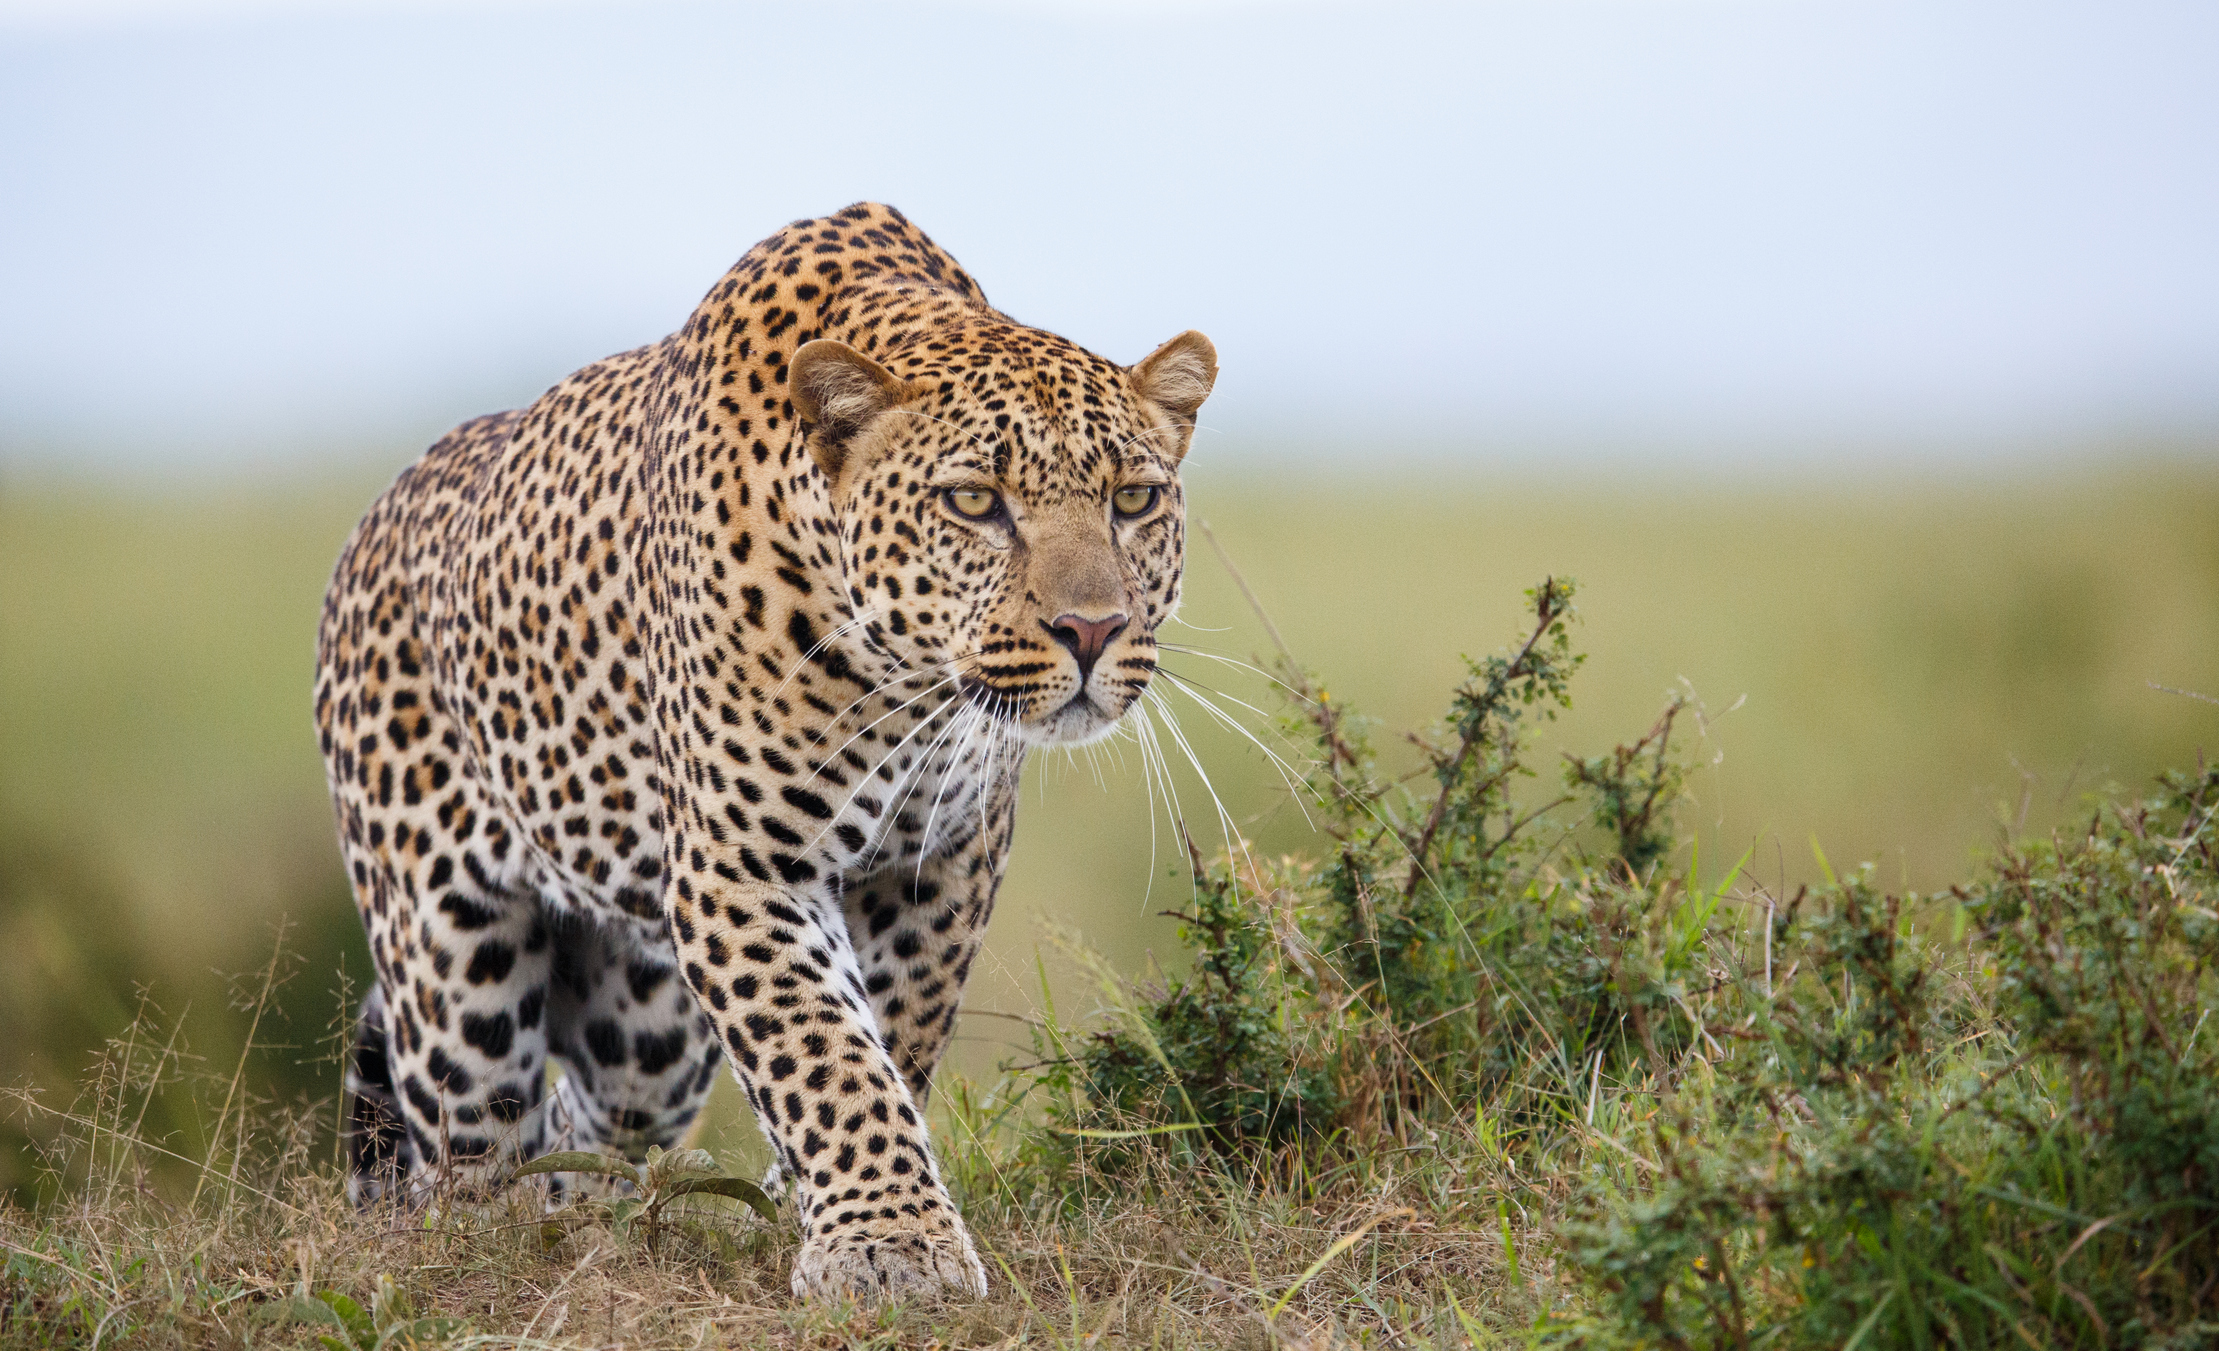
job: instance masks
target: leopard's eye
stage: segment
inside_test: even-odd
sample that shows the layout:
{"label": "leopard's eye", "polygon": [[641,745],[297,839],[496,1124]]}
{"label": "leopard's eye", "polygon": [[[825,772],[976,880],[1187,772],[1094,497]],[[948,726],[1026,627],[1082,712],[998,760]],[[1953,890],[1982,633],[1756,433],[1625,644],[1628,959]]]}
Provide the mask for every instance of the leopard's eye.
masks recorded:
{"label": "leopard's eye", "polygon": [[985,519],[996,514],[1000,505],[999,495],[987,489],[950,489],[945,495],[946,500],[951,508],[960,515],[972,519]]}
{"label": "leopard's eye", "polygon": [[1139,516],[1150,510],[1156,503],[1160,495],[1160,488],[1153,485],[1136,485],[1119,490],[1113,497],[1113,507],[1119,515],[1129,517]]}

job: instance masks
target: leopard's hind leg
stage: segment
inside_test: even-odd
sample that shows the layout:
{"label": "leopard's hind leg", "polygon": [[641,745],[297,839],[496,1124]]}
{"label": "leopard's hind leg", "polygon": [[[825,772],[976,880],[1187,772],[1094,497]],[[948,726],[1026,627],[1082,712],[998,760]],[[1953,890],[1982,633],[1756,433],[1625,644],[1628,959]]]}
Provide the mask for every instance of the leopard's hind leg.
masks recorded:
{"label": "leopard's hind leg", "polygon": [[[678,972],[669,938],[634,920],[565,919],[555,926],[548,1006],[549,1051],[563,1071],[548,1107],[548,1148],[603,1151],[640,1161],[651,1146],[673,1149],[685,1141],[707,1097],[724,1057],[704,1012]],[[603,1185],[572,1176],[561,1180],[566,1186],[589,1192],[605,1190]]]}
{"label": "leopard's hind leg", "polygon": [[465,737],[438,684],[409,584],[380,549],[388,524],[373,512],[343,557],[320,637],[317,711],[338,820],[341,847],[375,964],[377,982],[357,1037],[349,1191],[362,1202],[399,1190],[414,1201],[442,1182],[475,1189],[498,1178],[509,1160],[536,1152],[545,1133],[545,1008],[551,955],[548,916],[528,881],[524,849],[467,753]]}
{"label": "leopard's hind leg", "polygon": [[349,1193],[362,1203],[399,1191],[415,1202],[435,1186],[453,1184],[474,1191],[496,1181],[511,1163],[540,1151],[546,1133],[546,1000],[551,957],[548,921],[537,897],[492,890],[473,879],[468,848],[460,868],[442,851],[364,859],[374,828],[345,846],[350,862],[361,862],[357,888],[377,969],[377,987],[365,1004],[349,1075]]}

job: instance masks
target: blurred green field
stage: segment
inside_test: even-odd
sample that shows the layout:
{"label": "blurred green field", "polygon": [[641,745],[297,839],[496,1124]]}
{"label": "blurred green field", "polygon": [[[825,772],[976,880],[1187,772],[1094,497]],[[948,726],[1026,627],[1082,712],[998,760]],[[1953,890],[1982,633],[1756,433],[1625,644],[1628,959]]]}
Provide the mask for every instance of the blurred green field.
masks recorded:
{"label": "blurred green field", "polygon": [[[1985,477],[1900,475],[1750,483],[1582,473],[1580,483],[1401,471],[1377,482],[1195,470],[1189,511],[1212,526],[1300,660],[1339,698],[1382,720],[1381,746],[1436,714],[1467,653],[1489,652],[1511,639],[1523,589],[1549,573],[1579,578],[1585,667],[1570,715],[1541,733],[1542,744],[1591,754],[1644,731],[1667,690],[1685,678],[1708,709],[1708,736],[1682,821],[1700,832],[1706,865],[1750,851],[1760,876],[1789,884],[1815,873],[1814,837],[1836,865],[1872,858],[1889,884],[1931,889],[1955,881],[2003,824],[2055,822],[2102,781],[2130,784],[2219,745],[2219,706],[2150,686],[2219,693],[2219,465],[2208,460]],[[332,557],[376,483],[229,484],[158,494],[72,484],[0,488],[0,937],[17,968],[1,985],[0,1084],[33,1072],[66,1078],[145,988],[173,1016],[191,1007],[202,1050],[221,1055],[228,1013],[223,975],[260,967],[282,918],[305,961],[284,1005],[303,1058],[332,1015],[335,967],[367,971],[340,875],[309,725],[308,684],[316,609]],[[1127,968],[1172,947],[1163,910],[1186,892],[1160,801],[1154,826],[1134,749],[1114,742],[1090,755],[1040,757],[1030,772],[1013,868],[969,1008],[1019,1013],[1037,998],[1042,968],[1065,1014],[1087,1002],[1062,963],[1035,961],[1043,918],[1076,926]],[[1229,812],[1263,849],[1299,852],[1309,838],[1262,758],[1176,693],[1169,696]],[[1249,661],[1271,643],[1198,531],[1179,642]],[[975,1074],[1008,1054],[1016,1024],[970,1016],[955,1054]],[[1224,694],[1273,708],[1262,681],[1196,656],[1166,665]],[[1205,850],[1224,838],[1191,774],[1177,790]],[[327,1081],[304,1068],[274,1076],[298,1092]]]}

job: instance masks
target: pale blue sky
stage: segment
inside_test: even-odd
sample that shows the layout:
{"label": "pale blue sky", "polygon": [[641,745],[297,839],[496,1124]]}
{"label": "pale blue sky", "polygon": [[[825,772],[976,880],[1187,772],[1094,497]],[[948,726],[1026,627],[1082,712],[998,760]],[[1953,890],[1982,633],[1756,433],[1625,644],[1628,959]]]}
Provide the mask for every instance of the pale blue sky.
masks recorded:
{"label": "pale blue sky", "polygon": [[257,0],[0,0],[0,462],[180,470],[418,445],[464,415],[525,401],[575,365],[669,332],[737,254],[783,221],[871,196],[896,203],[968,265],[1001,307],[1126,362],[1187,326],[1217,339],[1225,374],[1205,420],[1235,455],[1291,438],[1379,455],[1462,446],[1476,460],[1651,450],[1673,458],[1991,457],[2147,436],[2219,442],[2219,11],[2209,0],[1498,0],[1454,6],[493,4],[471,7]]}

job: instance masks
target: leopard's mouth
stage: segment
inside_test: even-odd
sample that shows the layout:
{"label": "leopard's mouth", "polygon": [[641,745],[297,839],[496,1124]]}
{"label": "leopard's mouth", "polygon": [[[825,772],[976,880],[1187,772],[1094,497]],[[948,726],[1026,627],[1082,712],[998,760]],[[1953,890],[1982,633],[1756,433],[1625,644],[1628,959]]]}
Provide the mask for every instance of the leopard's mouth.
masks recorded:
{"label": "leopard's mouth", "polygon": [[1033,723],[1023,726],[1028,739],[1042,745],[1072,747],[1097,741],[1112,735],[1124,716],[1123,711],[1113,713],[1082,692],[1051,713]]}
{"label": "leopard's mouth", "polygon": [[1026,717],[1020,698],[998,689],[978,676],[966,674],[958,679],[958,689],[963,700],[1007,725],[1026,741],[1042,746],[1077,745],[1095,741],[1113,732],[1124,713],[1106,708],[1084,686],[1055,708],[1033,717]]}
{"label": "leopard's mouth", "polygon": [[1083,686],[1061,705],[1043,718],[1042,722],[1059,722],[1086,716],[1091,716],[1098,720],[1113,720],[1114,715],[1101,708]]}

